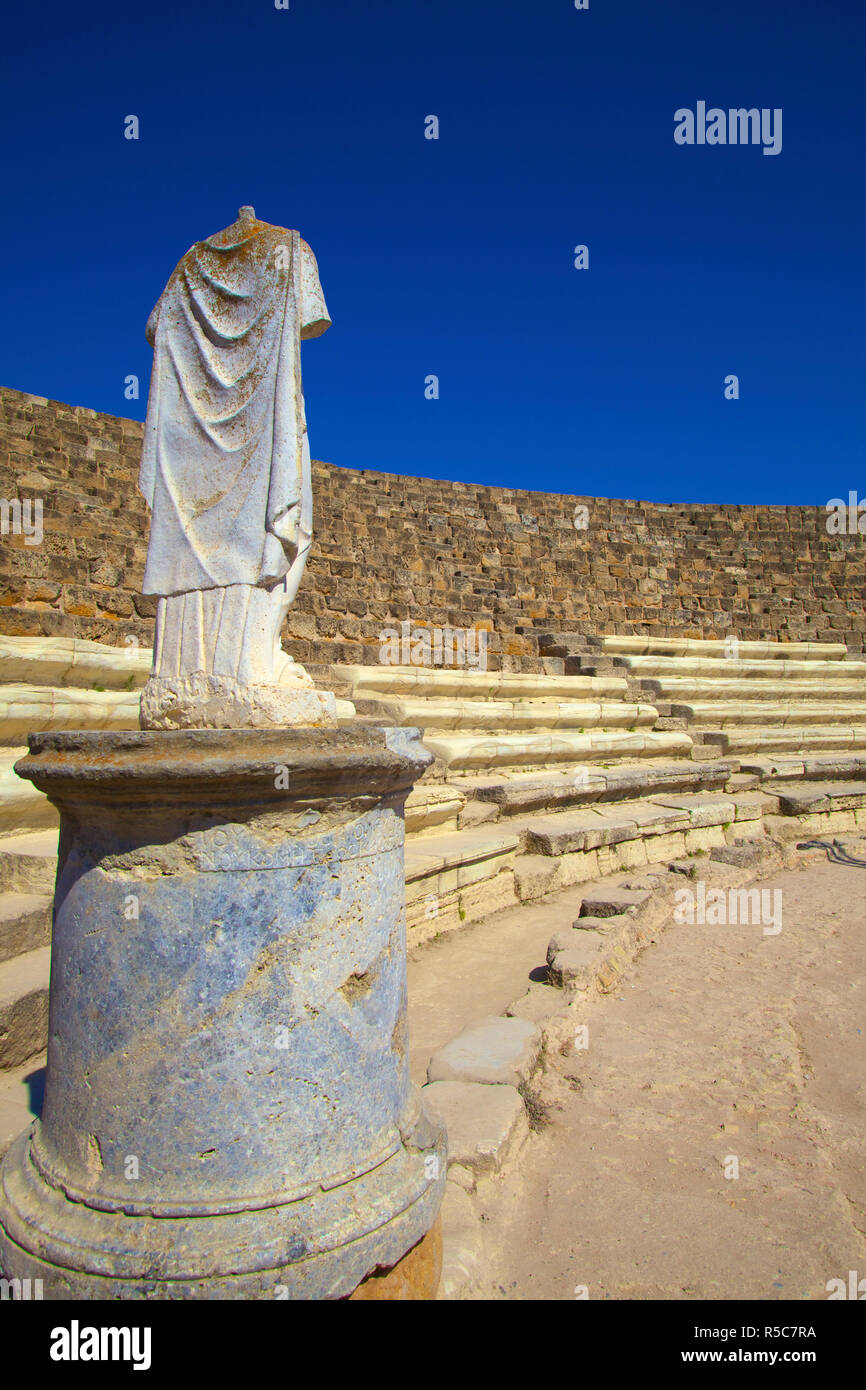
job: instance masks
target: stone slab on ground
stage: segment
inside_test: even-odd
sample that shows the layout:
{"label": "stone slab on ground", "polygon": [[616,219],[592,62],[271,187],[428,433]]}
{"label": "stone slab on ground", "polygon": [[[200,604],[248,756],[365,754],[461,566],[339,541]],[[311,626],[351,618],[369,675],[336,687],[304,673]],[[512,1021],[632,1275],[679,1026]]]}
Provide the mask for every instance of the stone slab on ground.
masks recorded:
{"label": "stone slab on ground", "polygon": [[763,848],[758,844],[732,844],[713,848],[710,852],[710,858],[717,862],[731,865],[738,868],[748,868],[761,863],[764,856]]}
{"label": "stone slab on ground", "polygon": [[517,1086],[529,1079],[538,1060],[541,1043],[538,1027],[527,1019],[489,1016],[474,1024],[434,1054],[428,1067],[428,1082],[459,1081],[486,1084],[501,1084]]}
{"label": "stone slab on ground", "polygon": [[439,1114],[446,1126],[448,1137],[448,1164],[459,1164],[478,1174],[498,1172],[528,1134],[529,1128],[523,1101],[516,1087],[505,1085],[490,1085],[449,1080],[433,1082],[422,1088],[425,1099]]}
{"label": "stone slab on ground", "polygon": [[532,983],[526,992],[508,1006],[505,1013],[510,1017],[526,1019],[536,1024],[542,1025],[558,1015],[569,1012],[569,1005],[561,990],[548,984]]}
{"label": "stone slab on ground", "polygon": [[594,985],[599,967],[603,959],[605,947],[604,942],[593,934],[575,934],[575,944],[553,956],[549,963],[549,973],[552,983],[565,990],[588,990]]}
{"label": "stone slab on ground", "polygon": [[584,895],[579,916],[584,917],[592,916],[604,918],[627,912],[632,908],[638,909],[650,898],[649,891],[635,891],[612,885],[608,887],[600,886]]}

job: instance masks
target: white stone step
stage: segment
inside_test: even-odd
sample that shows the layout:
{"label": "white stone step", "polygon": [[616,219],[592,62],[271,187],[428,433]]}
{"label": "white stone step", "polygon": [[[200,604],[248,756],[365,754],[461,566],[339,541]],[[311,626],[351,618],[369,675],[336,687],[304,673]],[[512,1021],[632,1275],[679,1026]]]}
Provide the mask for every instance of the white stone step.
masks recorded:
{"label": "white stone step", "polygon": [[0,748],[0,835],[7,836],[21,832],[30,832],[58,826],[58,815],[52,803],[29,780],[19,778],[13,769],[15,762],[27,755],[28,748],[20,747]]}
{"label": "white stone step", "polygon": [[47,730],[84,729],[115,729],[130,730],[139,728],[140,693],[135,690],[126,691],[108,690],[102,691],[9,684],[0,687],[0,744],[9,745],[21,744],[30,732]]}
{"label": "white stone step", "polygon": [[106,691],[134,689],[144,685],[149,676],[152,663],[152,651],[149,647],[125,644],[115,647],[85,639],[61,637],[16,637],[0,635],[0,685],[19,684],[47,687],[84,687],[103,686]]}
{"label": "white stone step", "polygon": [[644,692],[656,702],[672,703],[761,701],[785,703],[811,701],[846,703],[866,700],[866,682],[859,679],[855,681],[805,680],[800,678],[768,679],[762,680],[740,679],[733,672],[727,680],[686,677],[664,677],[645,681]]}
{"label": "white stone step", "polygon": [[850,781],[837,783],[805,782],[796,787],[781,789],[777,792],[780,814],[793,816],[851,810],[863,810],[866,806],[866,783]]}
{"label": "white stone step", "polygon": [[460,668],[439,670],[423,667],[382,666],[338,666],[334,668],[350,687],[353,698],[375,698],[381,695],[475,699],[522,699],[531,698],[570,699],[611,697],[615,699],[626,692],[626,681],[621,677],[559,676],[550,675],[468,671]]}
{"label": "white stone step", "polygon": [[407,841],[405,848],[405,880],[407,934],[410,945],[418,944],[441,932],[481,918],[501,907],[513,906],[516,901],[513,866],[520,847],[519,836],[496,827],[484,827]]}
{"label": "white stone step", "polygon": [[753,700],[744,702],[698,701],[685,703],[671,702],[673,714],[687,719],[690,726],[723,729],[737,725],[778,727],[835,725],[844,726],[866,723],[866,701],[837,702],[816,700],[812,701],[763,702]]}
{"label": "white stone step", "polygon": [[[648,654],[669,656],[722,657],[731,649],[729,639],[664,638],[641,635],[612,636],[601,637],[601,649],[605,655],[631,655]],[[736,650],[740,659],[752,658],[794,660],[846,660],[848,653],[845,644],[810,642],[740,641]]]}
{"label": "white stone step", "polygon": [[690,829],[690,816],[685,810],[657,806],[648,802],[621,803],[612,808],[590,807],[548,816],[531,817],[523,826],[527,852],[553,857],[585,851],[647,836]]}
{"label": "white stone step", "polygon": [[836,682],[849,681],[854,682],[866,680],[866,662],[855,660],[790,660],[785,658],[767,659],[729,659],[722,657],[667,657],[655,655],[623,655],[617,658],[634,677],[662,680],[670,677],[733,680],[769,679],[775,681],[802,678],[809,680],[831,679]]}
{"label": "white stone step", "polygon": [[0,963],[50,944],[52,920],[53,894],[2,892],[0,896]]}
{"label": "white stone step", "polygon": [[418,727],[423,731],[428,729],[499,730],[506,734],[519,729],[538,730],[549,728],[583,731],[594,728],[607,729],[638,727],[652,728],[659,714],[654,705],[627,703],[623,701],[602,702],[547,700],[448,700],[440,698],[382,698],[376,702],[378,716],[401,727]]}
{"label": "white stone step", "polygon": [[684,732],[647,730],[639,732],[598,729],[583,734],[575,733],[512,735],[454,734],[449,736],[432,733],[425,736],[424,743],[449,773],[489,768],[529,766],[540,768],[565,762],[589,762],[620,758],[667,757],[690,756],[693,745],[691,737]]}
{"label": "white stone step", "polygon": [[[506,864],[510,864],[520,847],[520,836],[510,831],[486,828],[444,834],[405,844],[405,877],[408,902],[422,895],[431,887],[431,880],[437,880],[439,892],[446,891],[451,887],[462,887],[496,875]],[[453,876],[453,884],[450,878],[445,882],[447,875]]]}
{"label": "white stone step", "polygon": [[540,774],[518,770],[504,771],[496,775],[465,773],[460,782],[467,798],[495,805],[503,816],[519,815],[546,809],[554,811],[573,805],[593,803],[603,807],[626,800],[663,793],[697,792],[723,788],[736,769],[737,763],[684,761],[661,763],[651,761],[623,762],[611,768],[599,766],[570,766]]}
{"label": "white stone step", "polygon": [[852,780],[866,780],[866,753],[859,753],[853,750],[841,750],[837,753],[816,754],[811,750],[801,750],[776,755],[746,756],[741,763],[743,772],[756,774],[765,782],[772,784],[779,781],[786,782],[797,779],[825,781]]}
{"label": "white stone step", "polygon": [[53,893],[58,849],[58,835],[55,828],[8,837],[0,840],[0,892]]}
{"label": "white stone step", "polygon": [[711,743],[720,756],[767,752],[801,753],[804,748],[811,751],[835,749],[844,752],[866,747],[866,726],[830,726],[816,723],[807,727],[793,725],[759,726],[731,726],[722,731],[702,734],[705,744]]}

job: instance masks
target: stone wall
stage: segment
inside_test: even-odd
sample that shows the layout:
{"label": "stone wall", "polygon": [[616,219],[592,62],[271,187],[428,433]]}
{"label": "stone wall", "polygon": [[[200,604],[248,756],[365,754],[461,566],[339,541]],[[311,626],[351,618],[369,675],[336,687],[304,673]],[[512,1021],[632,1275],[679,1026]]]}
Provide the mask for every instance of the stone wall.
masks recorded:
{"label": "stone wall", "polygon": [[[286,647],[301,661],[376,663],[381,629],[404,621],[489,630],[489,665],[528,669],[539,666],[538,635],[550,631],[702,636],[738,635],[741,639],[844,640],[852,651],[863,651],[866,628],[866,536],[828,536],[823,509],[803,507],[665,505],[511,490],[347,469],[316,462],[313,466],[317,532],[304,583],[288,623]],[[68,635],[119,645],[134,636],[149,645],[155,601],[139,594],[146,551],[147,509],[136,488],[143,425],[0,387],[0,499],[43,499],[43,540],[35,546],[13,532],[0,537],[0,632],[17,635]],[[587,529],[575,529],[575,506],[588,508]]]}

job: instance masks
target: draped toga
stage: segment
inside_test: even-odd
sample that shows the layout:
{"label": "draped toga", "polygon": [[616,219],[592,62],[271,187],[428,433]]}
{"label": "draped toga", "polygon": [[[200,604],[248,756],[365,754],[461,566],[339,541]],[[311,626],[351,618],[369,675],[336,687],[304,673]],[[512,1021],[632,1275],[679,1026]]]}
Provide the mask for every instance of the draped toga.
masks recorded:
{"label": "draped toga", "polygon": [[[237,627],[252,604],[254,622],[261,627],[264,595],[251,595],[249,586],[278,593],[283,616],[298,587],[312,538],[312,489],[300,366],[300,339],[319,336],[330,324],[313,252],[295,231],[258,221],[246,208],[233,226],[192,246],[176,268],[146,325],[154,356],[140,473],[140,489],[152,508],[152,523],[142,593],[160,595],[154,673],[169,675],[207,668],[251,680],[254,674],[226,657],[231,631],[217,641],[213,628]],[[234,631],[234,646],[240,649],[242,632]]]}

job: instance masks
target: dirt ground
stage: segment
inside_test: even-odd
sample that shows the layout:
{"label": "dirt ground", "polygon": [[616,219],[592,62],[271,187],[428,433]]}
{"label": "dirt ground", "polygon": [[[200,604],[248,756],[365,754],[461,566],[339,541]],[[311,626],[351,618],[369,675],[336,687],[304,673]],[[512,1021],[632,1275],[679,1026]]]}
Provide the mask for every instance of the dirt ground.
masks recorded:
{"label": "dirt ground", "polygon": [[805,871],[780,874],[759,886],[782,891],[782,931],[766,936],[760,926],[666,926],[632,966],[614,995],[593,1000],[584,1011],[589,1045],[556,1058],[542,1085],[549,1122],[531,1138],[504,1178],[479,1187],[485,1248],[485,1286],[477,1296],[502,1299],[826,1299],[828,1280],[866,1274],[866,1144],[866,870],[821,863]]}

